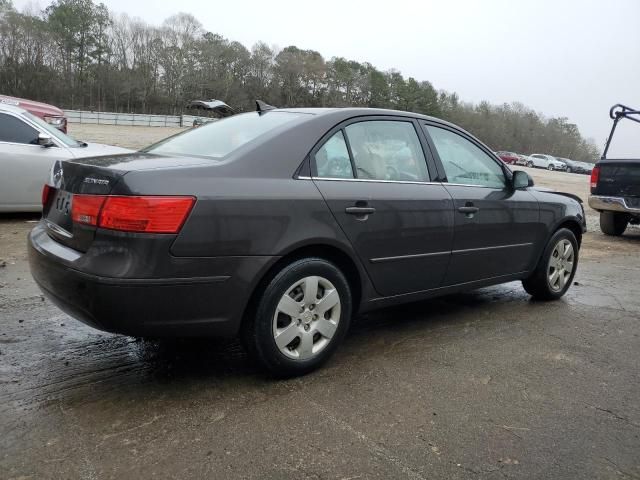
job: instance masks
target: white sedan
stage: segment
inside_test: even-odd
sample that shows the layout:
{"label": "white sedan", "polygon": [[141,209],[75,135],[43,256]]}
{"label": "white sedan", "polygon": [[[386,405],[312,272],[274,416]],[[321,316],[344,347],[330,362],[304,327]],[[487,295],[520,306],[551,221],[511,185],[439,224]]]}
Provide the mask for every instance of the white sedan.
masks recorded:
{"label": "white sedan", "polygon": [[531,154],[528,158],[527,166],[532,167],[540,168],[544,168],[550,170],[555,170],[566,171],[567,165],[554,157],[550,155],[542,154]]}
{"label": "white sedan", "polygon": [[41,195],[43,186],[48,179],[54,161],[94,156],[131,153],[131,150],[118,147],[99,144],[89,144],[77,141],[23,109],[15,106],[7,105],[0,105],[0,212],[35,212],[41,210]]}

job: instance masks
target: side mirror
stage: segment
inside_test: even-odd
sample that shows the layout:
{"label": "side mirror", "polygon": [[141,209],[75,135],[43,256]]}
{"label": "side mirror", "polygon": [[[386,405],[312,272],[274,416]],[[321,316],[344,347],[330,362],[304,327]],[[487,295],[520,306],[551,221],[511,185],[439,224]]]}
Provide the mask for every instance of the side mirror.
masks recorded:
{"label": "side mirror", "polygon": [[514,171],[513,173],[512,184],[514,189],[521,189],[534,186],[534,182],[532,178],[526,172],[522,171]]}
{"label": "side mirror", "polygon": [[37,141],[38,145],[45,147],[50,147],[54,145],[52,137],[46,134],[42,133],[39,133]]}

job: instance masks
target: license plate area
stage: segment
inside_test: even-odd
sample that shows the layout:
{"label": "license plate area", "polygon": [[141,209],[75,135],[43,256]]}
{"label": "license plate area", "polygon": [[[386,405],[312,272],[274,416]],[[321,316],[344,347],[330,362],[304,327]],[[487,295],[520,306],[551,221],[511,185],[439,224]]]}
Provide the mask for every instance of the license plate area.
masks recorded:
{"label": "license plate area", "polygon": [[48,225],[57,233],[63,233],[58,230],[61,229],[68,234],[64,236],[71,236],[71,232],[73,231],[72,212],[73,194],[62,190],[57,190],[57,191],[49,207],[46,218]]}

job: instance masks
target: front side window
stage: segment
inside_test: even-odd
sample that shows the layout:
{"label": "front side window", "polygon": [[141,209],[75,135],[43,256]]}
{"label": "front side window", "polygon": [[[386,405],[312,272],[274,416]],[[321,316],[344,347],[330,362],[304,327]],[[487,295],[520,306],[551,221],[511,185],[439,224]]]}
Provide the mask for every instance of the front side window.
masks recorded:
{"label": "front side window", "polygon": [[397,181],[429,181],[425,157],[418,136],[412,123],[401,121],[364,121],[348,125],[345,129],[346,134],[351,150],[356,171],[356,177],[360,179],[388,180]]}
{"label": "front side window", "polygon": [[442,128],[427,125],[426,128],[434,143],[444,167],[448,182],[469,185],[476,185],[502,189],[506,186],[503,169],[490,156],[474,144],[460,135]]}
{"label": "front side window", "polygon": [[0,114],[0,142],[5,142],[36,145],[38,144],[38,131],[19,119],[13,116],[5,114]]}
{"label": "front side window", "polygon": [[348,150],[346,144],[342,131],[338,131],[319,149],[315,155],[315,161],[318,177],[331,178],[354,178]]}

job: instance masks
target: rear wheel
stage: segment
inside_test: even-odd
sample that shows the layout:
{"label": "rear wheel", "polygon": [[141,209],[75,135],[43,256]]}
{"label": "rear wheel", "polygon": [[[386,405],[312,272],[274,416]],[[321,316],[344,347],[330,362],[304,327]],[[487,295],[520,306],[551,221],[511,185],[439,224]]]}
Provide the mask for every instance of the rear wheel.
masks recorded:
{"label": "rear wheel", "polygon": [[552,171],[554,170],[554,166],[551,164],[548,165],[548,170]]}
{"label": "rear wheel", "polygon": [[626,229],[629,222],[629,216],[623,213],[603,211],[604,212],[600,212],[600,228],[604,234],[614,236],[619,236],[623,234]]}
{"label": "rear wheel", "polygon": [[578,245],[574,233],[565,228],[561,228],[550,239],[533,274],[522,282],[526,291],[536,299],[543,300],[556,300],[563,296],[569,288],[575,275],[578,263]]}
{"label": "rear wheel", "polygon": [[526,165],[527,165],[527,167],[533,168],[534,165],[532,161],[528,161]]}
{"label": "rear wheel", "polygon": [[572,173],[572,171],[571,167],[567,167],[566,172],[568,173]]}
{"label": "rear wheel", "polygon": [[281,377],[300,375],[310,372],[324,363],[335,351],[347,332],[351,320],[352,304],[350,288],[345,276],[334,264],[319,258],[309,258],[296,261],[283,268],[267,286],[259,302],[254,319],[245,326],[245,342],[248,349],[262,365],[274,374]]}

